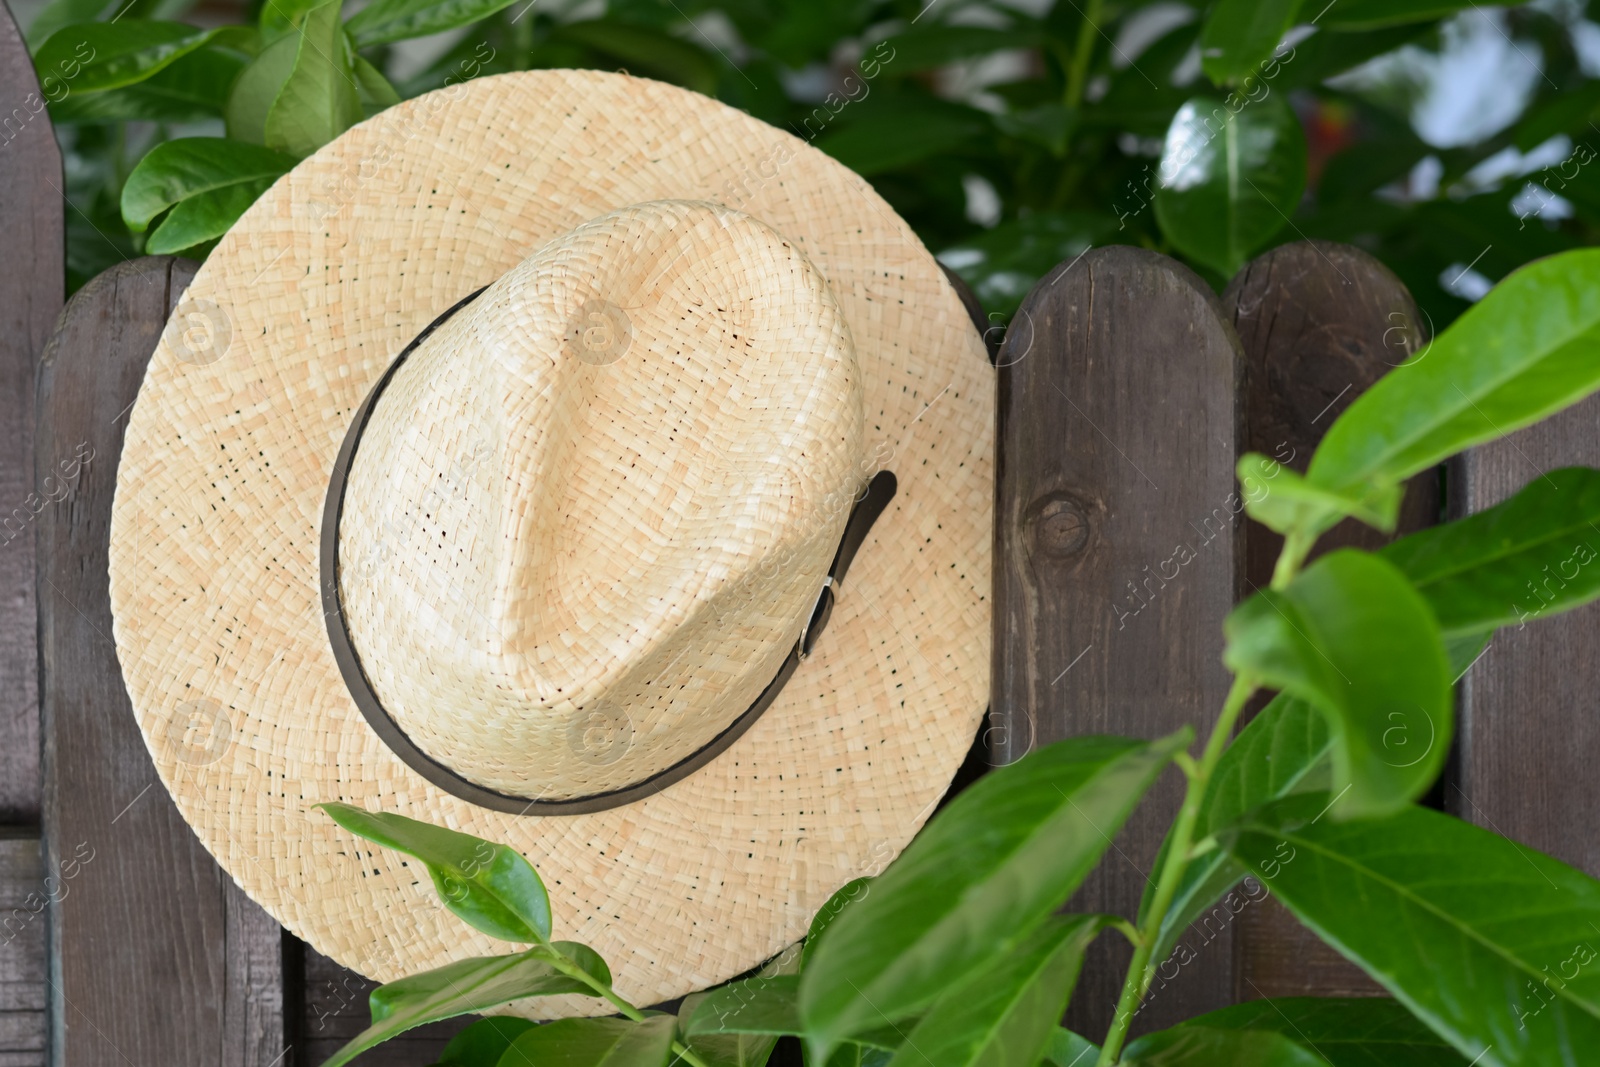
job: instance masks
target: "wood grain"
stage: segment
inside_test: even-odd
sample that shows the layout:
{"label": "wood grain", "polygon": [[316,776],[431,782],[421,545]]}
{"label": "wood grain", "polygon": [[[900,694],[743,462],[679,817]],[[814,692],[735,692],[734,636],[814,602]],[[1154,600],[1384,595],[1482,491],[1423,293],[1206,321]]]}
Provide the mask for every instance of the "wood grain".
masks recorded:
{"label": "wood grain", "polygon": [[0,145],[0,232],[5,235],[6,254],[0,258],[0,825],[37,825],[40,797],[36,623],[34,588],[34,523],[39,504],[33,477],[34,383],[37,358],[61,310],[64,286],[61,158],[29,56],[8,10],[0,6]]}
{"label": "wood grain", "polygon": [[[157,778],[127,701],[112,640],[107,581],[108,536],[113,490],[127,415],[166,317],[196,268],[190,261],[155,257],[124,263],[100,275],[74,296],[47,347],[40,370],[36,456],[41,486],[48,475],[62,487],[38,516],[38,545],[46,871],[80,863],[70,889],[50,910],[50,1062],[59,1067],[122,1067],[128,1064],[219,1064],[225,1067],[268,1067],[284,1054],[281,958],[275,924],[239,893],[194,837]],[[66,477],[56,457],[81,457],[78,470]]]}
{"label": "wood grain", "polygon": [[[1427,330],[1408,291],[1393,273],[1362,250],[1336,243],[1303,241],[1273,249],[1244,267],[1224,292],[1223,304],[1241,340],[1245,356],[1247,447],[1303,472],[1323,434],[1344,409],[1393,366],[1412,354]],[[1268,996],[1331,995],[1380,995],[1383,989],[1301,925],[1271,897],[1243,909],[1234,928],[1234,997],[1242,1001]],[[1438,476],[1430,472],[1409,483],[1402,506],[1398,532],[1405,533],[1436,523],[1439,512]],[[1283,538],[1258,524],[1246,524],[1246,584],[1249,591],[1267,585]],[[1377,548],[1391,538],[1349,519],[1327,533],[1314,555],[1340,547]]]}
{"label": "wood grain", "polygon": [[[1600,750],[1600,604],[1591,604],[1558,618],[1502,628],[1462,683],[1458,729],[1458,777],[1445,785],[1445,810],[1594,875],[1600,877],[1600,836],[1594,832],[1596,813],[1600,813],[1600,777],[1595,774],[1595,753]],[[1479,511],[1506,499],[1542,473],[1573,464],[1600,467],[1600,397],[1592,397],[1555,417],[1468,452],[1450,464],[1448,481],[1452,518]],[[1593,551],[1600,551],[1600,535],[1580,539]],[[1547,579],[1541,572],[1527,577],[1536,584]]]}
{"label": "wood grain", "polygon": [[[1012,762],[1033,748],[1067,736],[1102,733],[1154,739],[1190,723],[1203,732],[1214,720],[1230,681],[1221,664],[1221,624],[1239,591],[1243,544],[1233,472],[1241,433],[1239,344],[1213,292],[1186,267],[1140,248],[1096,249],[1044,279],[1017,311],[1000,351],[991,749],[998,763]],[[1070,907],[1134,916],[1161,838],[1180,804],[1183,780],[1171,769],[1157,784]],[[1226,1004],[1231,990],[1231,944],[1226,937],[1194,948],[1195,961],[1159,980],[1134,1029],[1138,1033]],[[1130,950],[1109,937],[1092,950],[1067,1021],[1085,1034],[1102,1034],[1110,1020]]]}
{"label": "wood grain", "polygon": [[[44,886],[39,839],[34,835],[0,835],[0,1067],[44,1067],[47,1029],[45,1010],[46,969],[45,960],[46,911],[49,901]],[[59,882],[52,882],[52,891],[62,893]]]}

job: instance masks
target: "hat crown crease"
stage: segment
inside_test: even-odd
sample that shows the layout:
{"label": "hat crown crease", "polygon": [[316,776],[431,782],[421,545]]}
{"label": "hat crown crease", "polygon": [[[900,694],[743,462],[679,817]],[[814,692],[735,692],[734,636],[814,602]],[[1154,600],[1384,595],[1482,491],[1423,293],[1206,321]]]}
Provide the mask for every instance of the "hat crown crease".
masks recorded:
{"label": "hat crown crease", "polygon": [[340,526],[341,594],[352,640],[383,707],[421,750],[469,781],[513,795],[554,799],[591,795],[641,781],[695,752],[743,712],[775,673],[805,621],[864,475],[862,389],[849,332],[825,280],[794,245],[749,215],[701,202],[661,201],[621,209],[586,223],[536,251],[415,348],[377,401],[352,464]]}

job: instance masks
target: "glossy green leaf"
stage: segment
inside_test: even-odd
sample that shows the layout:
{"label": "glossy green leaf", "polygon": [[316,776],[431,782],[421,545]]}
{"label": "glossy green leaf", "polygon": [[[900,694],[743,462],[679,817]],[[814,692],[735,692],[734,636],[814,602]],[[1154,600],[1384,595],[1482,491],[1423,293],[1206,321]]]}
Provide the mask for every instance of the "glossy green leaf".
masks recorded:
{"label": "glossy green leaf", "polygon": [[1186,1025],[1142,1037],[1130,1044],[1120,1062],[1129,1067],[1328,1067],[1322,1057],[1280,1034],[1264,1031],[1216,1029],[1197,1025]]}
{"label": "glossy green leaf", "polygon": [[891,1067],[1035,1067],[1042,1058],[1065,1009],[1083,962],[1083,952],[1106,923],[1101,916],[1067,916],[1051,918],[1001,962],[953,983],[909,1033],[890,1063]]}
{"label": "glossy green leaf", "polygon": [[824,932],[847,907],[870,892],[873,880],[870,876],[851,880],[834,893],[812,919],[804,944],[801,965],[812,955]]}
{"label": "glossy green leaf", "polygon": [[1265,1031],[1279,1034],[1320,1058],[1313,1061],[1328,1067],[1386,1067],[1403,1064],[1407,1067],[1467,1067],[1467,1063],[1455,1049],[1394,1000],[1377,997],[1339,998],[1294,997],[1252,1001],[1215,1011],[1188,1021],[1174,1029],[1197,1027],[1223,1031]]}
{"label": "glossy green leaf", "polygon": [[505,1016],[491,1016],[472,1023],[450,1040],[436,1061],[442,1067],[497,1067],[501,1058],[517,1036],[536,1025],[531,1020]]}
{"label": "glossy green leaf", "polygon": [[1532,849],[1435,811],[1412,807],[1384,820],[1338,823],[1328,818],[1302,825],[1304,814],[1269,809],[1239,830],[1230,847],[1269,884],[1274,895],[1319,936],[1359,965],[1477,1067],[1585,1063],[1600,1042],[1600,882]]}
{"label": "glossy green leaf", "polygon": [[547,1067],[665,1067],[671,1052],[675,1021],[671,1015],[657,1015],[638,1022],[621,1018],[597,1018],[565,1019],[539,1026],[519,1036],[506,1055],[509,1062]]}
{"label": "glossy green leaf", "polygon": [[123,218],[131,231],[141,233],[156,216],[183,201],[200,195],[241,185],[260,191],[294,166],[295,158],[258,146],[241,144],[220,138],[185,138],[157,144],[134,168],[123,187],[121,205]]}
{"label": "glossy green leaf", "polygon": [[1580,606],[1600,595],[1600,566],[1593,566],[1600,552],[1600,471],[1572,466],[1536,477],[1512,498],[1466,518],[1419,532],[1384,548],[1380,554],[1404,573],[1429,604],[1445,636],[1476,634],[1514,623],[1519,625]]}
{"label": "glossy green leaf", "polygon": [[[1280,56],[1275,55],[1263,69],[1263,74],[1277,92],[1318,85],[1327,79],[1350,70],[1378,56],[1392,52],[1415,39],[1428,30],[1428,26],[1412,24],[1373,32],[1357,33],[1319,32],[1295,45]],[[1303,19],[1311,17],[1326,4],[1327,0],[1315,4],[1303,2],[1300,13]]]}
{"label": "glossy green leaf", "polygon": [[1311,461],[1307,477],[1318,485],[1341,490],[1405,479],[1470,446],[1503,436],[1579,401],[1600,386],[1600,249],[1581,249],[1534,262],[1510,275],[1409,361],[1387,374],[1351,404],[1329,429]]}
{"label": "glossy green leaf", "polygon": [[476,929],[502,940],[527,943],[547,941],[552,929],[547,891],[532,865],[512,848],[390,813],[372,813],[344,804],[318,804],[343,828],[385,847],[412,855],[424,863],[446,908]]}
{"label": "glossy green leaf", "polygon": [[320,4],[321,0],[268,0],[263,5],[260,18],[260,25],[265,41],[272,42],[303,25],[307,14]]}
{"label": "glossy green leaf", "polygon": [[[1194,833],[1195,840],[1203,840],[1229,828],[1244,814],[1273,801],[1299,793],[1324,791],[1330,785],[1334,740],[1325,716],[1305,701],[1280,693],[1245,727],[1221,757],[1209,783]],[[1160,928],[1150,959],[1164,962],[1192,924],[1199,923],[1198,935],[1208,941],[1227,931],[1235,915],[1265,895],[1257,884],[1234,888],[1248,872],[1226,849],[1214,848],[1190,861]],[[1154,893],[1154,883],[1147,884],[1139,915],[1142,924]],[[1160,870],[1168,848],[1165,841],[1152,869]]]}
{"label": "glossy green leaf", "polygon": [[1162,230],[1180,251],[1229,277],[1288,223],[1306,185],[1306,142],[1299,121],[1282,94],[1274,93],[1255,103],[1235,96],[1233,106],[1211,97],[1195,97],[1179,108],[1165,136],[1154,206]]}
{"label": "glossy green leaf", "polygon": [[895,1022],[926,1006],[945,990],[950,975],[969,973],[1005,956],[1071,894],[1109,846],[1109,841],[1158,773],[1193,737],[1188,729],[1153,743],[1106,737],[1078,737],[1040,748],[1011,766],[982,778],[951,802],[873,884],[871,892],[843,911],[807,961],[801,980],[801,1014],[815,1058],[822,1062],[835,1044],[865,1030]]}
{"label": "glossy green leaf", "polygon": [[1264,590],[1240,605],[1227,619],[1225,662],[1234,672],[1248,673],[1309,702],[1327,715],[1334,742],[1334,791],[1340,795],[1337,817],[1354,818],[1391,813],[1420,796],[1434,781],[1449,751],[1453,721],[1448,662],[1431,611],[1395,566],[1374,555],[1346,549],[1322,557],[1280,591]]}
{"label": "glossy green leaf", "polygon": [[348,20],[346,27],[357,48],[406,39],[426,36],[477,22],[510,5],[514,0],[375,0]]}
{"label": "glossy green leaf", "polygon": [[184,56],[148,78],[122,88],[90,93],[68,92],[50,107],[51,120],[59,125],[137,120],[176,123],[193,122],[220,115],[231,84],[245,66],[245,60],[234,53],[204,48]]}
{"label": "glossy green leaf", "polygon": [[264,179],[254,182],[237,184],[197,194],[178,203],[150,233],[145,242],[144,252],[149,255],[182,254],[219,239],[272,183],[273,179]]}
{"label": "glossy green leaf", "polygon": [[285,37],[282,42],[293,42],[297,48],[288,74],[266,114],[263,133],[265,145],[303,158],[363,118],[348,45],[339,25],[340,0],[329,0],[308,11],[298,31]]}
{"label": "glossy green leaf", "polygon": [[86,23],[64,27],[53,34],[36,53],[35,64],[41,78],[59,78],[69,93],[89,93],[134,84],[153,75],[184,56],[214,42],[248,49],[256,34],[246,27],[225,27],[205,30],[183,24],[150,20],[128,19],[114,23]]}
{"label": "glossy green leaf", "polygon": [[575,993],[594,996],[593,990],[584,982],[561,973],[551,962],[552,950],[589,949],[568,943],[558,943],[511,955],[467,959],[380,986],[370,996],[372,1025],[345,1045],[321,1067],[341,1067],[362,1052],[405,1031],[424,1024],[482,1010],[525,997]]}
{"label": "glossy green leaf", "polygon": [[[1478,6],[1471,0],[1339,0],[1337,4],[1332,4],[1319,21],[1319,25],[1329,29],[1368,29],[1441,19]],[[1522,0],[1513,0],[1504,6],[1515,6]]]}
{"label": "glossy green leaf", "polygon": [[1374,487],[1362,495],[1334,492],[1310,483],[1297,472],[1259,453],[1248,453],[1239,460],[1237,471],[1247,512],[1257,521],[1279,533],[1298,532],[1315,537],[1349,515],[1385,532],[1393,532],[1404,487],[1396,485]]}
{"label": "glossy green leaf", "polygon": [[1098,1057],[1100,1051],[1099,1047],[1076,1033],[1063,1027],[1057,1027],[1046,1047],[1044,1059],[1055,1067],[1093,1067]]}
{"label": "glossy green leaf", "polygon": [[1202,68],[1210,79],[1218,85],[1238,84],[1251,74],[1262,78],[1261,66],[1271,57],[1294,22],[1301,0],[1218,0],[1207,19],[1200,40]]}

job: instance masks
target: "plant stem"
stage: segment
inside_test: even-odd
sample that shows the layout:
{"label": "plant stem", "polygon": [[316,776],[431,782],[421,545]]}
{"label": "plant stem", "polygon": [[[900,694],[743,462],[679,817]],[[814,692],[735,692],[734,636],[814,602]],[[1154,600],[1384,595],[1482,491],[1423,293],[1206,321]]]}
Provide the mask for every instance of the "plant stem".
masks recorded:
{"label": "plant stem", "polygon": [[1306,556],[1315,543],[1316,535],[1296,530],[1287,534],[1273,573],[1270,585],[1272,589],[1279,590],[1285,587],[1297,573]]}
{"label": "plant stem", "polygon": [[1089,63],[1092,56],[1094,37],[1099,31],[1098,24],[1103,9],[1103,0],[1088,0],[1084,13],[1084,20],[1078,30],[1063,103],[1069,109],[1075,109],[1081,104],[1085,89]]}
{"label": "plant stem", "polygon": [[[550,962],[556,970],[587,985],[618,1009],[619,1013],[634,1022],[642,1022],[646,1017],[638,1008],[622,997],[607,983],[601,981],[567,959],[557,950],[552,948]],[[676,1056],[692,1067],[708,1067],[702,1060],[682,1042],[674,1038],[670,1047]]]}
{"label": "plant stem", "polygon": [[1153,974],[1150,958],[1163,922],[1189,863],[1192,840],[1210,777],[1228,744],[1239,714],[1258,687],[1257,682],[1247,674],[1235,678],[1198,764],[1189,779],[1185,797],[1174,827],[1156,889],[1129,967],[1113,1021],[1102,1048],[1096,1067],[1109,1067],[1117,1062],[1134,1015],[1149,987]]}

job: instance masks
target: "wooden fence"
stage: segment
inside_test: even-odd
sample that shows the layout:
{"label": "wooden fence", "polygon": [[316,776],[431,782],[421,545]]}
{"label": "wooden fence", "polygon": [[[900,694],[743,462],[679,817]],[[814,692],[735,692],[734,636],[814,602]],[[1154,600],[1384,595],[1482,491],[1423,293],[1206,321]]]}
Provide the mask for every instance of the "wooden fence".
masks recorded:
{"label": "wooden fence", "polygon": [[[64,200],[60,158],[23,44],[9,18],[0,18],[0,229],[9,252],[0,260],[0,780],[0,1067],[313,1067],[365,1024],[369,983],[303,946],[244,896],[195,840],[156,777],[126,700],[111,638],[105,559],[110,508],[126,417],[163,323],[196,268],[172,257],[144,257],[107,270],[61,308]],[[1300,241],[1265,254],[1239,272],[1220,299],[1193,273],[1162,254],[1126,247],[1095,248],[1043,279],[1001,337],[964,293],[999,367],[992,711],[960,780],[1057,738],[1096,731],[1148,737],[1212,720],[1226,690],[1219,625],[1234,603],[1267,580],[1276,536],[1244,522],[1234,480],[1235,457],[1248,448],[1302,469],[1323,430],[1377,377],[1428,342],[1406,289],[1380,264],[1354,247]],[[1501,634],[1462,685],[1459,741],[1433,803],[1600,875],[1600,779],[1587,766],[1600,741],[1600,606],[1553,625]],[[1206,917],[1186,937],[1194,961],[1161,969],[1141,1030],[1235,1001],[1269,995],[1377,993],[1375,986],[1300,928],[1271,898]],[[1597,400],[1414,480],[1402,511],[1406,532],[1499,502],[1543,469],[1600,460]],[[1073,906],[1133,914],[1181,788],[1172,772],[1130,822]],[[1090,1035],[1104,1032],[1128,949],[1109,937],[1095,951],[1067,1021]],[[427,1064],[456,1025],[419,1030],[362,1058],[363,1064]],[[1330,540],[1374,546],[1374,532],[1348,523]]]}

